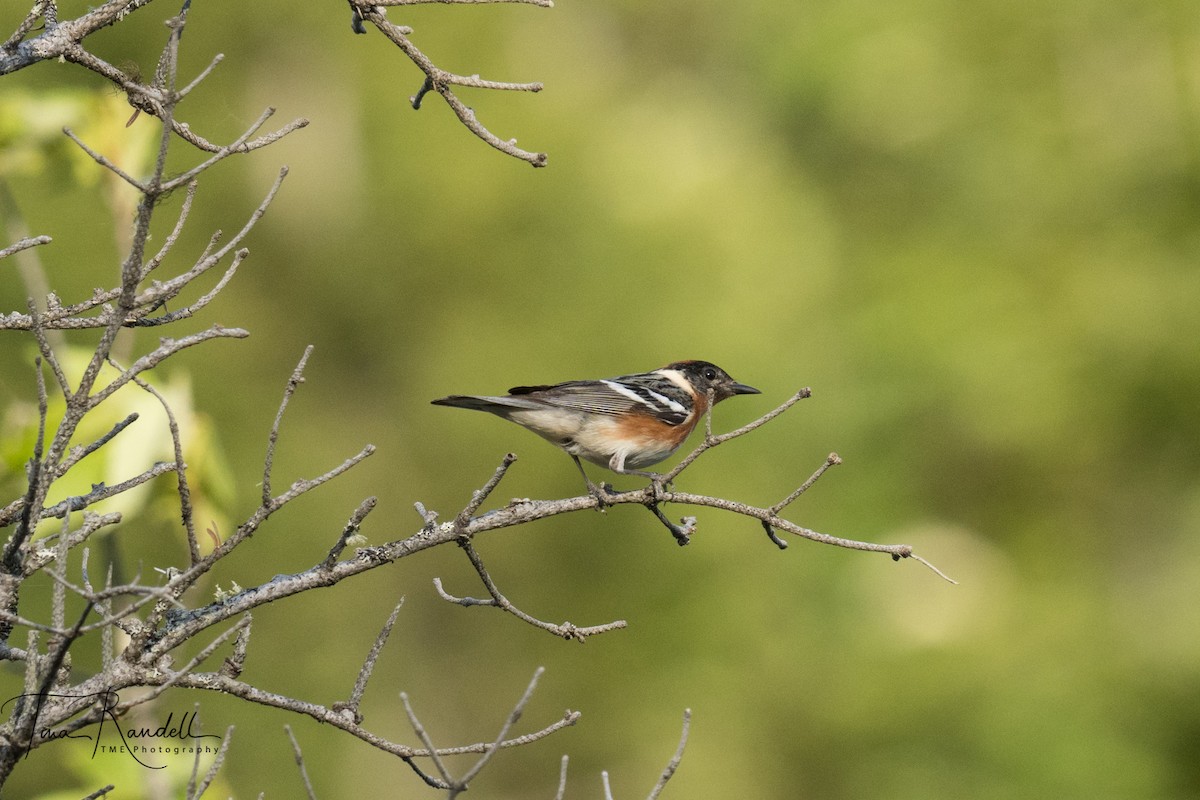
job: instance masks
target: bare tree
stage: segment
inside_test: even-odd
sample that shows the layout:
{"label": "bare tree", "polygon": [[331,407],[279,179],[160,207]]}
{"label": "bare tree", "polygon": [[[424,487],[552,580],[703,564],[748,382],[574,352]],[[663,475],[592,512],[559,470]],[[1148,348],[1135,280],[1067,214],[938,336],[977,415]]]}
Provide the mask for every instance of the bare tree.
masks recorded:
{"label": "bare tree", "polygon": [[[324,558],[307,569],[206,601],[198,586],[219,562],[240,557],[241,547],[281,509],[352,469],[375,452],[369,444],[315,477],[299,479],[277,492],[273,459],[290,399],[303,382],[309,347],[286,382],[275,419],[267,428],[260,503],[235,529],[204,553],[189,488],[189,474],[176,413],[145,375],[187,348],[248,335],[245,330],[217,325],[172,337],[120,364],[113,346],[131,328],[179,326],[218,297],[249,255],[243,244],[268,209],[288,173],[283,168],[259,205],[227,241],[217,232],[196,259],[183,259],[177,243],[193,209],[200,177],[228,158],[261,149],[305,126],[303,118],[262,134],[270,109],[233,141],[219,146],[195,132],[176,114],[192,90],[218,65],[220,56],[182,86],[176,63],[189,6],[167,21],[167,41],[152,79],[142,83],[83,49],[83,39],[148,4],[151,0],[113,0],[70,21],[59,21],[55,0],[39,0],[0,49],[0,74],[56,57],[78,64],[119,86],[136,110],[157,117],[161,128],[154,167],[147,178],[135,178],[69,130],[63,131],[98,165],[134,188],[139,198],[132,240],[112,287],[69,302],[53,293],[0,316],[0,331],[32,337],[40,353],[29,380],[37,397],[38,433],[27,463],[25,489],[0,508],[0,528],[8,532],[0,552],[0,659],[24,665],[24,692],[4,708],[0,731],[0,788],[29,751],[64,735],[119,718],[174,688],[211,691],[323,722],[403,761],[422,782],[455,798],[502,751],[546,738],[580,720],[575,710],[518,734],[518,722],[543,672],[539,668],[507,717],[484,739],[451,747],[437,747],[407,694],[398,697],[418,743],[393,741],[367,726],[360,710],[362,695],[402,608],[399,599],[363,661],[348,697],[330,706],[284,695],[242,679],[256,609],[271,602],[336,584],[437,545],[456,545],[465,553],[488,594],[482,599],[451,595],[435,577],[435,591],[452,604],[496,607],[558,637],[575,641],[624,627],[622,619],[588,626],[542,621],[520,610],[496,585],[473,543],[480,534],[604,505],[640,504],[653,512],[682,546],[695,532],[695,518],[671,522],[658,508],[663,503],[717,508],[758,521],[776,547],[788,546],[781,533],[822,543],[924,562],[907,546],[855,541],[817,533],[781,516],[839,458],[833,454],[792,493],[767,507],[676,490],[672,485],[691,464],[725,441],[752,433],[810,394],[805,388],[760,419],[729,433],[713,434],[710,411],[703,441],[666,476],[643,489],[549,500],[516,500],[484,512],[484,505],[517,459],[510,453],[462,508],[447,520],[416,502],[420,523],[410,535],[375,546],[362,546],[360,532],[377,503],[373,496],[363,499],[336,533]],[[92,510],[100,502],[161,479],[174,481],[187,551],[185,562],[122,582],[90,572],[92,535],[116,527],[122,515]],[[138,419],[132,413],[90,441],[81,436],[81,424],[121,388],[135,385],[156,399],[165,411],[173,459],[148,465],[127,479],[53,502],[49,499],[81,462],[122,435]],[[413,105],[431,90],[442,96],[470,131],[505,153],[544,165],[545,155],[528,153],[493,137],[456,98],[452,86],[536,91],[540,84],[498,84],[438,70],[407,38],[411,30],[387,22],[383,7],[418,1],[351,2],[354,26],[374,25],[427,75]],[[64,367],[55,335],[86,329],[100,331],[99,341],[77,380]],[[150,228],[171,192],[183,196],[170,231],[156,251],[150,251]],[[167,152],[179,140],[199,152],[197,163],[177,174],[167,174]],[[201,797],[224,759],[231,729],[207,775],[193,774],[187,796]],[[33,235],[0,250],[0,259],[51,244],[49,235]],[[679,748],[651,792],[657,798],[680,762],[690,719],[688,711]],[[98,648],[100,668],[87,674],[72,659],[84,644]],[[48,604],[33,602],[24,591],[35,578],[51,582]],[[453,775],[444,758],[459,753],[479,756],[466,771]],[[287,729],[310,798],[313,794],[297,740]],[[198,279],[220,273],[213,288],[200,293]],[[564,756],[557,797],[564,797],[567,761]],[[51,398],[62,399],[62,414],[51,414]],[[184,260],[187,265],[168,276],[168,265]]]}

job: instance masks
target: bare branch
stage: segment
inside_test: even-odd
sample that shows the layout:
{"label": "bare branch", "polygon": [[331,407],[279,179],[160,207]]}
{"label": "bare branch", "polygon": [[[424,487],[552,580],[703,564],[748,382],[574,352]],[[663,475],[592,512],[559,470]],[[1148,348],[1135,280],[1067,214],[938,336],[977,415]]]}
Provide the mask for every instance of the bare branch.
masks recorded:
{"label": "bare branch", "polygon": [[501,464],[486,484],[479,490],[472,493],[472,499],[456,518],[456,523],[460,528],[465,528],[471,518],[503,478],[511,466],[517,459],[516,455],[508,452],[503,459]]}
{"label": "bare branch", "polygon": [[685,709],[683,715],[682,731],[680,740],[676,751],[649,795],[647,800],[656,800],[670,779],[674,774],[681,762],[684,750],[687,742],[691,717],[691,709]]}
{"label": "bare branch", "polygon": [[186,796],[187,800],[198,800],[211,785],[220,771],[232,740],[232,735],[234,731],[234,726],[230,724],[227,728],[215,757],[204,777],[199,784],[194,783],[199,763],[199,749],[197,749],[192,776],[189,782]]}
{"label": "bare branch", "polygon": [[[830,453],[825,462],[802,484],[785,498],[770,508],[771,513],[775,515],[805,492],[831,467],[843,463],[837,453]],[[778,537],[770,523],[764,520],[762,524],[768,536],[780,549],[784,549],[788,546],[786,541]]]}
{"label": "bare branch", "polygon": [[274,453],[283,416],[292,396],[299,385],[304,380],[303,372],[314,346],[309,345],[305,349],[286,386],[284,394],[268,437],[268,444],[264,464],[264,469],[262,483],[262,504],[265,508],[271,501],[271,476],[274,458]]}
{"label": "bare branch", "polygon": [[114,164],[109,159],[93,150],[86,144],[69,128],[63,128],[63,133],[77,145],[89,156],[101,166],[110,171],[140,191],[146,191],[147,187]]}
{"label": "bare branch", "polygon": [[459,542],[491,596],[491,600],[482,600],[468,597],[460,598],[450,595],[443,588],[439,577],[434,579],[435,588],[443,599],[464,606],[488,605],[497,607],[536,627],[547,631],[560,638],[582,642],[589,636],[627,627],[626,621],[620,620],[597,626],[580,628],[568,621],[558,625],[540,620],[520,610],[500,592],[469,539],[463,538]]}
{"label": "bare branch", "polygon": [[335,563],[353,536],[359,535],[361,526],[366,517],[375,507],[377,503],[377,498],[372,496],[365,499],[354,512],[325,559],[323,566],[330,567]]}
{"label": "bare branch", "polygon": [[223,54],[218,53],[213,58],[207,67],[203,70],[189,83],[181,89],[178,90],[177,96],[181,99],[185,97],[210,75],[213,70],[225,59]]}
{"label": "bare branch", "polygon": [[566,789],[568,765],[569,761],[568,755],[563,755],[561,761],[559,785],[554,800],[564,800]]}
{"label": "bare branch", "polygon": [[[197,176],[222,160],[234,154],[249,152],[250,137],[260,129],[275,112],[274,108],[268,107],[252,125],[231,143],[216,150],[210,158],[161,185],[161,191],[166,192],[172,191],[182,185],[190,183]],[[307,125],[309,121],[301,119],[288,124],[283,128],[256,141],[273,142],[294,131]]]}
{"label": "bare branch", "polygon": [[[287,168],[282,168],[266,196],[238,232],[225,246],[214,252],[212,248],[220,235],[219,231],[210,241],[210,245],[191,269],[165,282],[157,282],[132,298],[129,311],[121,323],[126,326],[145,326],[166,324],[190,316],[213,300],[232,278],[247,252],[244,248],[236,251],[233,262],[217,285],[198,300],[183,308],[154,319],[147,316],[178,295],[198,278],[217,265],[236,247],[241,243],[265,213],[281,186],[288,172]],[[39,314],[31,304],[29,315],[12,314],[0,316],[0,329],[35,330],[40,327],[48,329],[77,329],[103,327],[112,325],[114,310],[107,305],[121,298],[122,288],[96,292],[89,300],[68,306],[61,306],[54,297],[46,311]],[[175,227],[158,253],[144,264],[134,282],[140,282],[158,267],[180,233],[195,192],[195,182],[189,184],[188,194]],[[102,305],[106,306],[104,312],[94,317],[81,316]],[[47,342],[43,349],[44,357],[50,347]],[[70,389],[64,389],[64,394],[69,395]]]}
{"label": "bare branch", "polygon": [[88,397],[87,404],[88,410],[97,406],[126,384],[142,373],[157,366],[181,350],[198,345],[213,339],[224,338],[247,338],[250,332],[240,328],[225,328],[219,325],[214,325],[206,330],[177,339],[163,338],[159,347],[155,350],[141,357],[109,384],[102,389]]}
{"label": "bare branch", "polygon": [[363,721],[358,709],[368,681],[374,669],[376,661],[398,618],[400,611],[404,604],[403,596],[392,612],[376,639],[366,658],[355,682],[349,702],[340,707],[335,704],[335,710],[344,710],[350,713],[359,724]]}
{"label": "bare branch", "polygon": [[35,11],[39,5],[46,18],[46,31],[35,38],[19,41],[37,23],[33,10],[0,49],[0,75],[8,74],[43,60],[54,59],[64,55],[67,49],[102,28],[113,24],[135,10],[149,4],[153,0],[111,0],[73,20],[59,21],[51,18],[53,5],[49,3],[35,4]]}
{"label": "bare branch", "polygon": [[454,782],[449,773],[439,751],[435,748],[429,735],[415,714],[406,692],[400,692],[399,696],[410,724],[419,739],[425,747],[437,770],[447,788],[453,789]]}
{"label": "bare branch", "polygon": [[301,749],[297,740],[294,735],[290,725],[285,724],[283,727],[292,745],[295,761],[299,770],[307,796],[311,800],[317,800],[314,789],[309,778]]}
{"label": "bare branch", "polygon": [[744,435],[762,426],[779,416],[801,400],[811,397],[811,389],[803,388],[785,402],[766,414],[736,430],[717,436],[711,434],[711,416],[713,404],[708,405],[709,412],[706,423],[707,428],[705,437],[701,444],[690,453],[674,468],[658,481],[663,485],[669,484],[697,459],[707,451],[727,441]]}
{"label": "bare branch", "polygon": [[[174,470],[174,463],[158,462],[146,471],[125,481],[110,486],[102,483],[93,485],[91,492],[85,495],[69,497],[52,506],[42,509],[39,515],[43,518],[60,518],[70,511],[81,510],[109,497],[113,497]],[[119,520],[119,515],[114,518],[104,524],[113,524]]]}
{"label": "bare branch", "polygon": [[[135,377],[134,382],[157,400],[168,418],[168,425],[173,447],[174,463],[177,480],[177,489],[180,500],[181,518],[187,537],[191,565],[197,563],[201,557],[194,523],[190,489],[186,477],[186,465],[184,461],[179,427],[173,411],[163,395],[141,378]],[[120,371],[125,371],[110,358],[110,363]]]}
{"label": "bare branch", "polygon": [[[369,0],[350,0],[355,12],[355,24],[360,25],[364,21],[372,24],[407,56],[426,76],[422,88],[410,99],[414,109],[420,108],[422,98],[430,91],[437,91],[463,125],[480,139],[501,152],[527,162],[538,168],[547,164],[547,154],[527,151],[518,147],[515,139],[504,140],[494,134],[477,119],[474,111],[460,100],[452,90],[452,85],[493,90],[539,92],[544,87],[540,82],[512,83],[482,80],[478,75],[464,76],[442,70],[409,39],[411,29],[388,21],[381,6],[389,4],[374,3]],[[551,7],[547,3],[535,2],[535,6]]]}
{"label": "bare branch", "polygon": [[76,464],[102,447],[139,418],[137,412],[132,412],[118,422],[105,434],[98,439],[86,446],[75,446],[69,452],[67,457],[55,468],[55,478],[60,477],[65,474]]}
{"label": "bare branch", "polygon": [[[294,712],[345,731],[380,750],[407,760],[431,757],[432,753],[428,748],[416,748],[389,741],[363,728],[342,712],[331,708],[265,691],[242,681],[216,673],[196,673],[181,677],[174,685],[189,688],[216,691],[261,705]],[[563,717],[535,732],[505,740],[500,746],[504,749],[526,745],[540,740],[577,723],[582,716],[580,712],[567,710]],[[481,754],[494,745],[491,741],[437,749],[438,756]],[[154,681],[166,680],[162,675],[146,676]],[[448,785],[436,783],[429,784],[437,788],[447,789]]]}
{"label": "bare branch", "polygon": [[30,11],[18,26],[12,35],[0,45],[0,53],[6,53],[12,50],[36,25],[45,12],[41,4],[35,3],[32,7]]}
{"label": "bare branch", "polygon": [[541,676],[545,672],[544,667],[538,667],[524,693],[505,720],[495,741],[473,766],[456,781],[457,792],[452,789],[450,794],[451,798],[461,791],[465,791],[470,783],[487,764],[500,748],[512,726],[519,720],[534,691]]}
{"label": "bare branch", "polygon": [[33,247],[51,243],[53,239],[49,236],[42,235],[40,236],[24,238],[10,246],[0,250],[0,259],[6,258],[14,254]]}
{"label": "bare branch", "polygon": [[165,239],[161,248],[154,256],[147,260],[142,273],[139,277],[139,283],[147,278],[161,263],[176,243],[190,214],[198,189],[198,181],[193,181],[187,188],[175,225]]}

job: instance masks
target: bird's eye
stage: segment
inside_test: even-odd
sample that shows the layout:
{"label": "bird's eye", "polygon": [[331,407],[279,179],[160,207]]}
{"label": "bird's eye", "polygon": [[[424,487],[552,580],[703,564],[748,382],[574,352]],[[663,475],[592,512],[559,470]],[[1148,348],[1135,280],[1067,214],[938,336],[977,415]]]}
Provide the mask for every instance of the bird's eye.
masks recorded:
{"label": "bird's eye", "polygon": [[704,372],[704,377],[708,380],[715,380],[717,376],[716,375],[716,371],[712,368],[706,368]]}

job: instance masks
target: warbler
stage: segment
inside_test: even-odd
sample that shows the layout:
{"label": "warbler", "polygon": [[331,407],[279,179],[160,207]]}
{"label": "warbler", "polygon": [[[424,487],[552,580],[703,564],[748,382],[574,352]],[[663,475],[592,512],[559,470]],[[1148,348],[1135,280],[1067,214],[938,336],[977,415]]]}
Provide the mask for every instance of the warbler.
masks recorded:
{"label": "warbler", "polygon": [[[485,411],[521,425],[569,453],[582,473],[581,458],[621,474],[658,478],[642,468],[661,462],[677,450],[708,411],[710,399],[714,404],[736,395],[761,393],[757,388],[735,381],[728,373],[710,362],[698,360],[676,361],[654,371],[596,380],[577,380],[554,384],[512,387],[505,396],[453,395],[433,400],[432,404]],[[590,490],[596,490],[583,472]]]}

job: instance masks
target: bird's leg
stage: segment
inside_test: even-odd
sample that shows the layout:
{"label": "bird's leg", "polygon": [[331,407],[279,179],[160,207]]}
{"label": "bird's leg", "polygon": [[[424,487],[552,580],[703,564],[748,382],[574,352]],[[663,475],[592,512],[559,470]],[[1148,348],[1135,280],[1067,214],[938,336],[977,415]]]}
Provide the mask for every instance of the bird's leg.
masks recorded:
{"label": "bird's leg", "polygon": [[659,508],[659,504],[662,500],[666,488],[665,475],[657,473],[626,468],[621,454],[616,454],[610,461],[610,469],[619,474],[634,475],[650,479],[651,483],[650,488],[651,498],[645,505],[669,530],[681,546],[688,544],[695,524],[694,518],[683,519],[684,527],[673,522],[664,515]]}
{"label": "bird's leg", "polygon": [[651,489],[656,500],[661,496],[667,486],[664,474],[625,467],[623,455],[619,453],[610,458],[609,468],[618,474],[643,477],[649,479],[652,483]]}
{"label": "bird's leg", "polygon": [[575,454],[570,454],[573,460],[585,482],[589,493],[596,499],[598,506],[598,510],[603,511],[607,509],[611,504],[607,499],[610,488],[608,485],[602,484],[598,486],[593,483],[587,475],[579,458]]}

